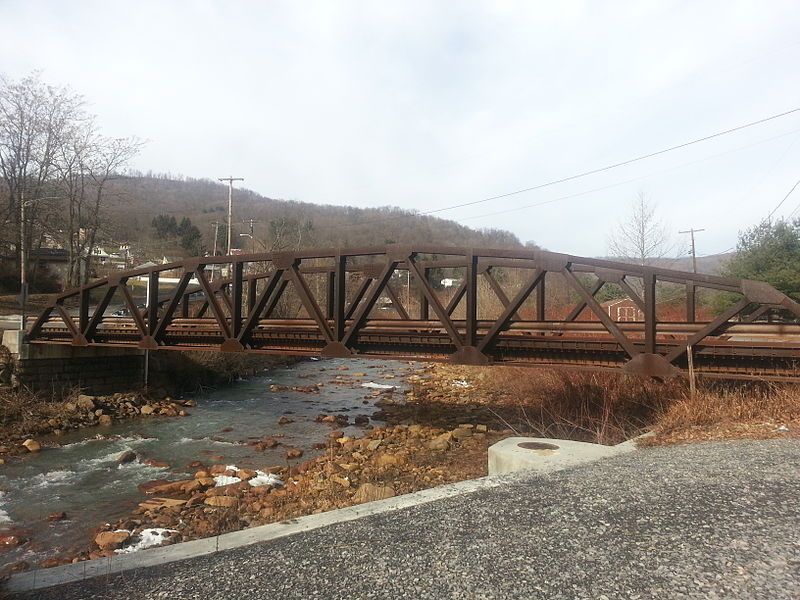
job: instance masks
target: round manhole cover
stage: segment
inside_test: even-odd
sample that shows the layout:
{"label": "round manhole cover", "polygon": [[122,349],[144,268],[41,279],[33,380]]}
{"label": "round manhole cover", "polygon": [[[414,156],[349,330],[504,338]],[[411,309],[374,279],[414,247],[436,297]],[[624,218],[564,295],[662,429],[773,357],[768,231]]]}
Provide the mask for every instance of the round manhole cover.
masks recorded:
{"label": "round manhole cover", "polygon": [[518,447],[525,449],[534,450],[558,450],[560,446],[553,444],[541,442],[523,442],[518,444]]}

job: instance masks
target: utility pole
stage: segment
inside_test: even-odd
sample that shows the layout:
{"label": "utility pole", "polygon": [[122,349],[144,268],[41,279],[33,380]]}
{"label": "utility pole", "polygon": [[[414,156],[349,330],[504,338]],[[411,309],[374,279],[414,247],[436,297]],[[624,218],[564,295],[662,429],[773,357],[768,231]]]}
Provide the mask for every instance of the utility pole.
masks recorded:
{"label": "utility pole", "polygon": [[690,228],[690,230],[685,230],[677,232],[680,234],[690,234],[691,244],[691,249],[693,272],[697,273],[696,251],[695,238],[695,233],[703,232],[706,229],[698,229]]}
{"label": "utility pole", "polygon": [[235,181],[244,181],[245,178],[229,176],[225,178],[219,178],[219,182],[227,181],[229,185],[228,206],[227,236],[227,254],[231,254],[232,232],[232,205],[233,183]]}
{"label": "utility pole", "polygon": [[249,225],[249,232],[250,230],[249,236],[251,240],[251,253],[255,254],[255,246],[254,225],[259,222],[252,218],[251,219],[242,221],[243,224]]}
{"label": "utility pole", "polygon": [[[212,256],[216,257],[217,253],[218,235],[218,231],[220,223],[219,221],[215,221],[211,224],[214,228],[213,243],[213,251]],[[212,264],[211,277],[212,282],[214,278],[214,274],[216,270],[216,264]]]}

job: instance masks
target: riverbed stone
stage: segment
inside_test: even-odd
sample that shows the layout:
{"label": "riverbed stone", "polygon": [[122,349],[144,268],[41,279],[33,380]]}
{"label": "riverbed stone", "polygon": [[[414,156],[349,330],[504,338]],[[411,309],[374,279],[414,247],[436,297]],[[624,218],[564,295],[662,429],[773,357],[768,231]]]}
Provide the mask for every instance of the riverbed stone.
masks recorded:
{"label": "riverbed stone", "polygon": [[443,451],[449,449],[449,442],[447,438],[440,436],[430,441],[427,446],[429,450]]}
{"label": "riverbed stone", "polygon": [[354,502],[357,504],[385,499],[393,497],[397,494],[395,490],[391,485],[379,485],[371,483],[364,483],[359,486],[353,498]]}
{"label": "riverbed stone", "polygon": [[118,464],[125,464],[133,462],[137,459],[137,454],[132,450],[124,450],[118,455],[116,459]]}
{"label": "riverbed stone", "polygon": [[222,495],[220,496],[212,496],[208,497],[204,500],[204,504],[214,507],[218,507],[231,508],[238,505],[239,501],[238,497],[232,496],[226,496]]}
{"label": "riverbed stone", "polygon": [[472,436],[473,434],[472,430],[467,428],[459,427],[451,432],[453,439],[460,442]]}
{"label": "riverbed stone", "polygon": [[94,540],[97,546],[104,550],[112,550],[117,549],[126,541],[130,538],[130,532],[121,530],[119,531],[108,531],[99,533]]}
{"label": "riverbed stone", "polygon": [[106,414],[100,414],[98,420],[98,424],[102,426],[109,426],[112,424],[113,420],[111,416]]}
{"label": "riverbed stone", "polygon": [[83,411],[93,411],[96,409],[94,396],[80,394],[76,400],[75,404],[77,408]]}
{"label": "riverbed stone", "polygon": [[39,442],[34,439],[30,438],[30,439],[25,440],[22,444],[28,451],[33,453],[37,452],[41,450],[41,446]]}
{"label": "riverbed stone", "polygon": [[154,413],[155,411],[155,407],[149,404],[146,404],[142,406],[140,410],[140,414],[145,415],[150,415]]}
{"label": "riverbed stone", "polygon": [[10,534],[8,535],[0,535],[0,549],[7,548],[15,547],[21,545],[26,541],[24,537],[14,534]]}

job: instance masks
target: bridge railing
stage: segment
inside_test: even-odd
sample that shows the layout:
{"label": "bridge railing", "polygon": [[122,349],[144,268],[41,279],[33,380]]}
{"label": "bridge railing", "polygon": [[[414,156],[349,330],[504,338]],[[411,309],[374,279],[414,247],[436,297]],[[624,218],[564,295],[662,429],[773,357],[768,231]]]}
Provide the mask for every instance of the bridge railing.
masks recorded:
{"label": "bridge railing", "polygon": [[[767,284],[535,250],[481,249],[431,246],[349,249],[345,250],[316,250],[198,258],[121,272],[55,296],[51,304],[29,325],[28,338],[33,343],[70,343],[74,345],[131,345],[141,348],[208,348],[227,352],[276,351],[334,356],[369,355],[441,358],[464,364],[525,361],[616,366],[629,372],[667,377],[685,364],[687,348],[720,354],[714,347],[724,342],[729,357],[759,354],[759,336],[772,340],[766,345],[788,359],[799,358],[800,328],[760,322],[773,311],[800,318],[800,305]],[[698,319],[698,297],[705,289],[726,294],[727,302],[716,315]],[[635,323],[620,322],[600,300],[610,288],[616,301],[627,302]],[[144,307],[135,301],[133,282],[144,280],[150,293]],[[664,305],[674,306],[683,304],[681,320],[658,315]],[[177,283],[168,291],[161,283],[166,274],[176,274]],[[124,307],[122,318],[107,313],[121,302]],[[225,276],[215,280],[221,266]]]}

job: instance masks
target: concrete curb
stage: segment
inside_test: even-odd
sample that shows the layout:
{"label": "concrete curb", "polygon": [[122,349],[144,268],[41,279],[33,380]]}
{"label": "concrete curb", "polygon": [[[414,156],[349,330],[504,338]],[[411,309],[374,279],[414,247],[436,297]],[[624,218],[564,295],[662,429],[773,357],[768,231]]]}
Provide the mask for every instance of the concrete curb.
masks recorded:
{"label": "concrete curb", "polygon": [[508,437],[488,448],[488,471],[490,476],[532,471],[541,474],[581,465],[634,451],[636,447],[634,443],[625,443],[613,446],[559,439],[522,437]]}
{"label": "concrete curb", "polygon": [[[112,574],[213,554],[217,552],[277,539],[336,524],[428,503],[438,500],[498,487],[516,479],[526,472],[517,472],[503,475],[491,476],[444,485],[392,498],[302,517],[292,520],[250,528],[217,536],[148,549],[133,553],[20,573],[11,576],[5,586],[6,591],[20,593]],[[548,469],[548,473],[579,465],[563,463]],[[634,444],[626,442],[629,447],[620,450],[634,450]]]}
{"label": "concrete curb", "polygon": [[468,494],[484,489],[500,487],[504,482],[501,478],[485,477],[479,479],[463,481],[387,499],[302,517],[292,520],[260,526],[207,538],[143,550],[135,553],[35,570],[12,575],[6,584],[6,590],[10,592],[25,592],[141,568],[156,566],[171,562],[212,554],[216,552],[276,539],[335,524],[355,520],[367,516],[389,512],[463,494]]}

